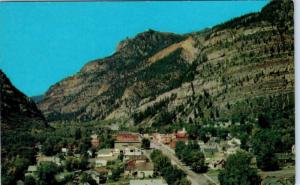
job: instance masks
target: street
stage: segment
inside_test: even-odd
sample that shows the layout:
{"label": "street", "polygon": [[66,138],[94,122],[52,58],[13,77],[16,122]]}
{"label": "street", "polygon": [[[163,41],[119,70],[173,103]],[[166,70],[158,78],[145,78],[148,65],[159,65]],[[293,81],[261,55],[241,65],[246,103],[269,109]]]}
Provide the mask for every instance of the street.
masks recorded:
{"label": "street", "polygon": [[164,155],[165,155],[170,158],[171,161],[173,165],[175,165],[182,170],[187,174],[187,178],[191,181],[192,185],[209,185],[216,184],[215,182],[206,175],[202,174],[198,174],[189,169],[188,168],[188,167],[181,162],[176,156],[174,150],[173,150],[167,146],[161,143],[152,143],[155,149],[158,149],[162,151]]}

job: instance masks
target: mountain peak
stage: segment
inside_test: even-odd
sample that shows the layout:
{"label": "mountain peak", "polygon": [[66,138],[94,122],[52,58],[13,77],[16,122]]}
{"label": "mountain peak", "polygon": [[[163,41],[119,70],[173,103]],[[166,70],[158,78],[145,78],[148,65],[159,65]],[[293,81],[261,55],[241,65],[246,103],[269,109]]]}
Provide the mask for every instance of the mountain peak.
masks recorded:
{"label": "mountain peak", "polygon": [[138,34],[133,38],[128,38],[120,42],[117,47],[117,52],[120,53],[125,53],[126,55],[135,56],[141,56],[143,57],[158,51],[159,50],[164,48],[174,43],[181,41],[186,38],[184,36],[172,33],[155,31],[155,30],[150,29],[146,31]]}

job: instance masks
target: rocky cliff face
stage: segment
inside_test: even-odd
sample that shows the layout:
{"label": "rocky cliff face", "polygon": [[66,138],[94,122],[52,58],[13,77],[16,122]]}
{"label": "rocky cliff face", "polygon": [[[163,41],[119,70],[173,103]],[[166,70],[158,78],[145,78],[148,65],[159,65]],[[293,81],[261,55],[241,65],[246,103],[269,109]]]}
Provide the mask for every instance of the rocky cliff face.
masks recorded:
{"label": "rocky cliff face", "polygon": [[1,116],[1,128],[2,130],[19,128],[42,127],[46,126],[45,118],[37,107],[35,103],[27,97],[21,92],[12,85],[10,81],[0,69],[0,99],[1,107],[0,105],[1,112],[0,110]]}
{"label": "rocky cliff face", "polygon": [[135,38],[122,41],[119,45],[115,54],[106,58],[89,62],[76,74],[52,86],[38,105],[49,120],[80,120],[84,121],[117,118],[121,118],[136,124],[147,123],[146,125],[158,126],[182,121],[201,122],[208,120],[231,120],[240,115],[251,115],[255,116],[260,112],[272,111],[277,112],[294,112],[294,49],[293,4],[288,1],[273,1],[259,13],[254,13],[237,18],[213,28],[198,32],[184,35],[157,32],[152,30],[139,34]]}

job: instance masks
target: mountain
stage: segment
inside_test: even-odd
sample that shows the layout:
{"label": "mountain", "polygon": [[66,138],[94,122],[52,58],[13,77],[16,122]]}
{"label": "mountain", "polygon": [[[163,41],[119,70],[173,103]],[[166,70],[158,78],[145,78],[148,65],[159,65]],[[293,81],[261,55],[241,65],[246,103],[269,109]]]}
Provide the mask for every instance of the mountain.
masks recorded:
{"label": "mountain", "polygon": [[1,99],[0,103],[1,123],[1,129],[4,130],[10,129],[11,130],[18,128],[42,127],[46,126],[46,122],[44,116],[33,101],[13,86],[12,84],[5,74],[0,69],[0,90],[1,94],[0,99]]}
{"label": "mountain", "polygon": [[293,5],[291,1],[271,1],[260,13],[253,13],[236,18],[212,28],[197,32],[181,35],[150,30],[139,34],[133,38],[122,41],[113,55],[105,58],[89,62],[77,73],[51,86],[38,106],[49,121],[62,120],[79,120],[83,121],[109,119],[123,119],[128,124],[159,127],[178,122],[209,122],[213,121],[228,122],[239,122],[244,116],[256,119],[259,113],[291,115],[294,111],[294,46]]}

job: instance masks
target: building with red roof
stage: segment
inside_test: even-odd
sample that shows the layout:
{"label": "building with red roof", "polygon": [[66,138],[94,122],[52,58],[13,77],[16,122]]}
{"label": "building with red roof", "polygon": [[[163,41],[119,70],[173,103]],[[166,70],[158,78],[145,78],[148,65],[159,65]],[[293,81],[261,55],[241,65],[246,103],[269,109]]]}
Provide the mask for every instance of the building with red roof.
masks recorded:
{"label": "building with red roof", "polygon": [[[115,139],[115,147],[114,145],[115,150],[117,153],[121,153],[125,154],[125,152],[128,153],[131,153],[133,156],[136,152],[137,153],[140,155],[140,151],[138,151],[141,147],[141,139],[138,134],[128,133],[121,133],[117,135]],[[128,152],[125,151],[130,151]]]}

